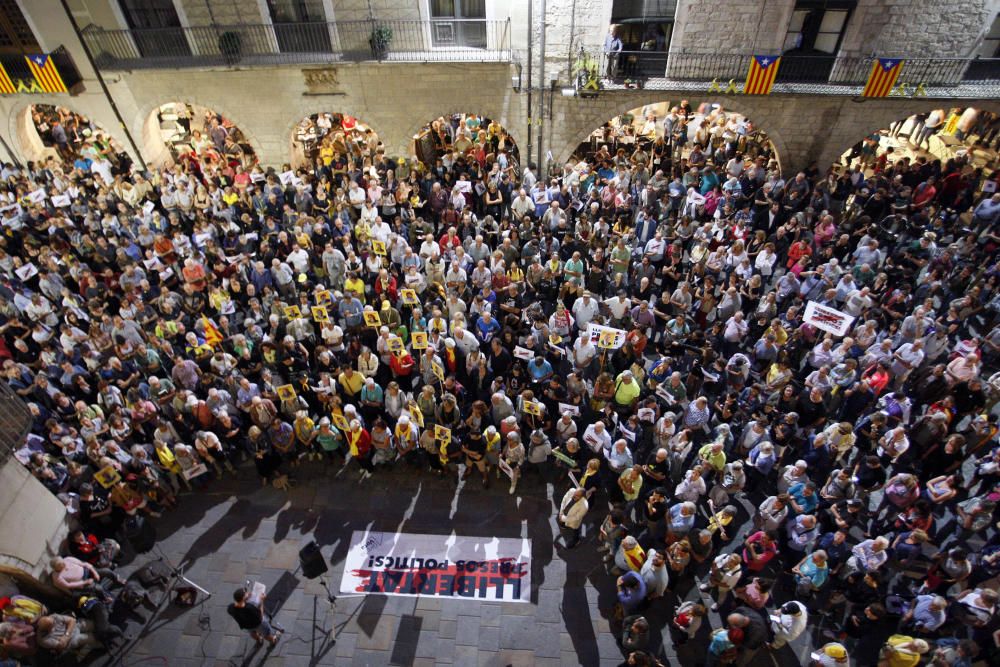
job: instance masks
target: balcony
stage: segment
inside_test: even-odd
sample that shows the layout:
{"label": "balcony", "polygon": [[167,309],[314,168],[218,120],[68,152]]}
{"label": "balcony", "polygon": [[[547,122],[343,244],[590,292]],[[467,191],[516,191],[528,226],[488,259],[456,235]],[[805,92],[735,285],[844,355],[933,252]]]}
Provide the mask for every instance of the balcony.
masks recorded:
{"label": "balcony", "polygon": [[222,25],[160,29],[108,30],[91,25],[83,30],[85,43],[100,68],[110,70],[167,69],[191,67],[241,67],[377,61],[384,62],[511,62],[510,21],[448,20],[423,21],[364,21]]}
{"label": "balcony", "polygon": [[[602,55],[599,65],[606,89],[637,87],[655,90],[707,90],[706,82],[717,81],[724,89],[731,78],[739,88],[746,77],[751,55],[684,52],[627,51],[618,54],[614,68],[609,73],[607,53]],[[1000,95],[1000,59],[930,58],[907,58],[897,81],[908,85],[911,92],[918,84],[923,84],[929,97],[990,97]],[[799,55],[789,54],[782,56],[773,91],[779,93],[846,95],[859,95],[867,80],[874,61],[869,57]]]}

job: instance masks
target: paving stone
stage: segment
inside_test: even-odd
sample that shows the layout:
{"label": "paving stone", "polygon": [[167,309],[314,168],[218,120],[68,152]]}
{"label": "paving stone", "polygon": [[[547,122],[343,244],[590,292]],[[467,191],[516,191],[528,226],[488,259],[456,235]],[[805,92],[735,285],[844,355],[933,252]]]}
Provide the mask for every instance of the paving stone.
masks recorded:
{"label": "paving stone", "polygon": [[381,616],[373,626],[373,630],[370,635],[363,632],[358,635],[358,641],[357,645],[359,649],[369,649],[382,651],[386,651],[390,650],[395,639],[399,618],[395,616]]}
{"label": "paving stone", "polygon": [[458,645],[469,646],[476,646],[478,643],[478,637],[480,629],[481,621],[478,616],[463,616],[458,617],[457,621],[456,642]]}
{"label": "paving stone", "polygon": [[350,657],[354,652],[356,648],[358,639],[358,634],[355,632],[344,632],[337,635],[336,655],[342,657]]}
{"label": "paving stone", "polygon": [[483,605],[481,608],[480,618],[483,626],[494,627],[499,627],[502,616],[502,607],[499,605]]}
{"label": "paving stone", "polygon": [[479,649],[475,646],[467,646],[457,645],[455,647],[453,664],[457,667],[477,667],[479,663]]}
{"label": "paving stone", "polygon": [[500,647],[500,627],[479,627],[478,646],[482,651],[497,651]]}
{"label": "paving stone", "polygon": [[442,619],[439,624],[439,637],[452,640],[456,639],[457,631],[457,620],[450,620]]}
{"label": "paving stone", "polygon": [[529,617],[510,616],[503,619],[500,628],[500,646],[504,649],[510,649],[521,648],[527,646],[535,646],[534,640],[536,636],[537,625],[534,619]]}

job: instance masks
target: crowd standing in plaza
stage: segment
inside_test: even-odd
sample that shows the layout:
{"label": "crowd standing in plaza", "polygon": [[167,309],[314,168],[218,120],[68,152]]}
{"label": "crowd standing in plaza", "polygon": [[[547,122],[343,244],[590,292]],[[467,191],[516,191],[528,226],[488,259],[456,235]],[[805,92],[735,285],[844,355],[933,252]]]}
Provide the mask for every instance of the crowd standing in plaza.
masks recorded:
{"label": "crowd standing in plaza", "polygon": [[[99,601],[115,586],[116,540],[251,460],[261,483],[284,487],[299,466],[325,466],[338,484],[386,485],[398,472],[463,485],[462,493],[540,493],[553,484],[559,550],[598,550],[605,560],[619,604],[608,610],[628,665],[656,665],[650,618],[670,616],[661,633],[679,646],[698,637],[708,665],[745,664],[819,626],[813,663],[962,666],[998,660],[996,575],[1000,574],[1000,450],[993,408],[1000,395],[999,195],[982,195],[988,174],[957,161],[899,160],[865,172],[848,169],[782,174],[768,148],[749,142],[741,119],[716,106],[692,110],[686,103],[655,120],[655,138],[632,149],[598,150],[550,175],[516,160],[512,144],[496,123],[473,115],[442,118],[434,124],[435,163],[413,167],[391,160],[367,133],[357,137],[337,114],[324,118],[310,166],[293,170],[194,157],[142,174],[109,144],[81,131],[47,162],[1,170],[0,324],[4,378],[35,416],[29,446],[18,454],[38,479],[72,508],[80,525],[66,558],[53,563],[53,582],[68,592],[87,590]],[[0,624],[7,655],[78,651],[115,641],[115,631],[80,611]],[[845,335],[834,336],[803,319],[809,301],[854,317]],[[225,154],[225,124],[211,119],[205,150]]]}

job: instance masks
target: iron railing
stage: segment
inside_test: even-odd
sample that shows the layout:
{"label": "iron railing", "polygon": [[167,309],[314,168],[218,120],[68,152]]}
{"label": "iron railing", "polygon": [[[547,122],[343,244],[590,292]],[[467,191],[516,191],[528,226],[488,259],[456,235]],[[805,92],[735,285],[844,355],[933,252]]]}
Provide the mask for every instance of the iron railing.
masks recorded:
{"label": "iron railing", "polygon": [[[738,85],[746,78],[750,59],[748,54],[693,53],[688,52],[625,51],[615,55],[603,54],[600,60],[600,74],[613,79],[631,79],[646,80],[660,78],[676,81],[706,81],[717,80],[724,84],[732,78]],[[808,84],[824,84],[848,86],[865,85],[874,61],[871,57],[806,55],[789,54],[782,57],[775,83]],[[957,85],[964,81],[1000,81],[1000,59],[930,58],[909,58],[904,61],[898,80],[913,86],[922,83],[926,85]]]}
{"label": "iron railing", "polygon": [[6,381],[0,381],[0,465],[4,464],[23,444],[33,424],[33,417],[27,405],[9,386]]}
{"label": "iron railing", "polygon": [[511,62],[510,20],[387,20],[197,26],[184,28],[108,30],[92,25],[83,30],[85,43],[100,68],[125,70],[214,66],[240,66],[375,61],[404,62]]}

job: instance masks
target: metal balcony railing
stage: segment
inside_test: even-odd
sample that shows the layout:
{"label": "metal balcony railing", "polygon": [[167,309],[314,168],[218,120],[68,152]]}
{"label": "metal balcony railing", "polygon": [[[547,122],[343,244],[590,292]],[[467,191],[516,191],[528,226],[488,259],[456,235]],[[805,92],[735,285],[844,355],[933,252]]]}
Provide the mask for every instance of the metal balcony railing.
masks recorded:
{"label": "metal balcony railing", "polygon": [[[732,79],[739,85],[746,78],[750,54],[695,53],[687,52],[624,51],[616,55],[602,54],[600,61],[600,73],[605,78],[641,80],[662,79],[666,81],[706,81],[717,80],[724,83]],[[854,86],[865,85],[874,61],[870,57],[807,55],[788,54],[782,56],[775,84],[820,84],[838,86]],[[1000,59],[928,58],[906,58],[898,80],[914,86],[920,83],[937,86],[955,86],[965,81],[1000,82]]]}
{"label": "metal balcony railing", "polygon": [[0,381],[0,465],[6,462],[23,443],[33,424],[33,417],[27,405],[8,385],[6,381]]}
{"label": "metal balcony railing", "polygon": [[427,21],[388,20],[196,26],[187,28],[108,30],[92,25],[83,30],[84,40],[100,69],[119,70],[221,66],[238,67],[242,66],[375,61],[404,62],[511,62],[510,20],[435,19]]}

